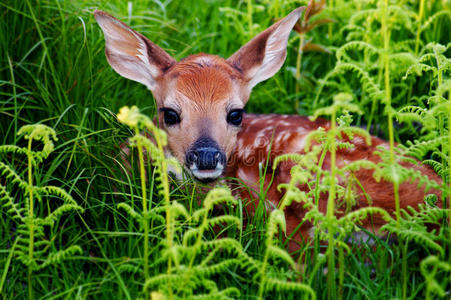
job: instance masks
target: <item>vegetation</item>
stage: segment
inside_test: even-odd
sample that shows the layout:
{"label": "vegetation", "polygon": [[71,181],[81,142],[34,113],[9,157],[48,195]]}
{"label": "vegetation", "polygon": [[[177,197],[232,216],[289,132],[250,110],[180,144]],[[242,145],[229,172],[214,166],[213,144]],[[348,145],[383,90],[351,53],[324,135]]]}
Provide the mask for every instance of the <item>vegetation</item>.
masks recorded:
{"label": "vegetation", "polygon": [[[0,297],[7,299],[112,298],[197,299],[325,299],[449,298],[451,289],[451,210],[447,209],[451,195],[451,77],[450,4],[448,0],[426,1],[349,0],[307,1],[189,1],[7,0],[0,3]],[[176,162],[164,157],[165,134],[150,122],[156,111],[151,94],[145,87],[120,77],[107,64],[104,53],[104,38],[92,15],[95,8],[110,12],[160,45],[177,59],[200,52],[229,56],[254,35],[301,4],[309,7],[290,38],[287,60],[281,71],[273,78],[255,87],[247,108],[249,112],[267,113],[274,112],[327,117],[332,120],[332,131],[314,131],[309,138],[311,150],[307,155],[282,155],[277,161],[288,159],[296,161],[291,182],[282,186],[286,193],[278,208],[270,212],[246,217],[241,199],[234,198],[227,187],[219,187],[203,194],[204,188],[188,180],[179,185],[169,182],[167,168],[179,168]],[[337,219],[338,210],[349,211],[353,201],[352,188],[338,184],[352,168],[368,168],[392,183],[395,193],[402,182],[416,178],[422,185],[442,190],[442,197],[428,196],[418,210],[398,208],[393,216],[379,208],[366,208]],[[377,134],[390,142],[390,150],[379,150],[381,164],[360,161],[340,169],[333,163],[330,171],[321,170],[322,158],[329,151],[333,158],[336,147],[350,147],[336,137]],[[283,209],[293,201],[299,201],[311,209],[306,217],[316,224],[315,239],[300,250],[297,262],[285,249],[284,235],[285,223]],[[368,233],[371,239],[358,243],[348,243],[351,231],[360,230],[359,221],[376,213],[383,215],[388,223],[381,229],[398,238],[396,244]],[[412,157],[432,166],[443,179],[442,187],[397,163]],[[121,158],[121,145],[128,139],[136,154],[129,167]],[[328,214],[322,214],[316,207],[319,192],[329,190]],[[309,193],[296,188],[298,183],[312,184],[315,188]],[[154,137],[151,141],[139,133],[144,127]],[[220,215],[212,209],[220,204],[224,207]]]}

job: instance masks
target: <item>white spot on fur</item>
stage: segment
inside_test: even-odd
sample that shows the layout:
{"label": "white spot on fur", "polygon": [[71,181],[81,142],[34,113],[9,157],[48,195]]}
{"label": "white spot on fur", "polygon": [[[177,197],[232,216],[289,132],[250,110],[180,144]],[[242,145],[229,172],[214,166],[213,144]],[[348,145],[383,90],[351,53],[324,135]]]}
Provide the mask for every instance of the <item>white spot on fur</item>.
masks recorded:
{"label": "white spot on fur", "polygon": [[252,153],[252,148],[250,147],[245,147],[241,153],[242,154],[241,156],[245,159],[249,157]]}
{"label": "white spot on fur", "polygon": [[286,121],[280,121],[276,124],[282,126],[291,126],[292,124],[290,122]]}
{"label": "white spot on fur", "polygon": [[300,136],[294,140],[291,147],[291,151],[299,152],[300,151],[304,151],[304,150],[306,143],[306,136],[304,135],[302,136]]}
{"label": "white spot on fur", "polygon": [[254,183],[255,181],[255,179],[253,175],[245,171],[245,169],[241,168],[237,170],[237,177],[244,181],[247,185],[250,185]]}

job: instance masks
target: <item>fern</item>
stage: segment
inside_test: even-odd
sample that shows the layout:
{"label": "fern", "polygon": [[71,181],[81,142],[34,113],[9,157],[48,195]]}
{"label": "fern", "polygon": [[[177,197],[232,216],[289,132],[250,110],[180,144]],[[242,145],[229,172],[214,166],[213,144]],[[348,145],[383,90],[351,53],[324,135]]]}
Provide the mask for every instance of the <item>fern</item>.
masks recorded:
{"label": "fern", "polygon": [[451,264],[448,262],[440,260],[437,256],[431,255],[421,261],[420,267],[421,273],[425,279],[426,283],[426,300],[435,299],[434,294],[438,296],[443,298],[449,295],[449,284],[451,281]]}
{"label": "fern", "polygon": [[442,256],[445,250],[443,246],[438,243],[444,239],[441,232],[436,232],[436,230],[428,230],[428,226],[432,224],[437,225],[441,225],[442,220],[446,219],[449,210],[436,207],[431,207],[421,203],[416,210],[411,207],[401,210],[401,216],[399,220],[399,226],[394,220],[390,220],[387,224],[381,227],[381,231],[385,231],[396,234],[401,239],[408,241],[413,241],[424,248],[439,252]]}
{"label": "fern", "polygon": [[[378,151],[373,152],[381,157],[381,161],[378,165],[381,171],[382,176],[386,181],[393,182],[400,184],[407,181],[412,183],[418,180],[418,187],[424,187],[426,191],[430,189],[436,189],[438,190],[442,187],[435,180],[431,180],[419,170],[416,170],[408,166],[406,167],[400,164],[403,163],[408,163],[415,166],[418,162],[409,157],[404,155],[402,149],[410,155],[409,148],[402,147],[396,149],[398,153],[396,162],[392,163],[390,159],[390,154],[388,150],[383,147],[378,147]],[[421,145],[417,148],[412,148],[413,152],[417,151],[417,154],[421,149]]]}
{"label": "fern", "polygon": [[282,292],[295,291],[310,294],[311,298],[316,300],[316,296],[310,286],[296,282],[287,282],[268,276],[269,260],[270,258],[274,259],[278,258],[294,268],[295,264],[292,258],[283,250],[277,247],[274,243],[274,237],[279,228],[285,233],[286,231],[285,217],[282,209],[286,206],[289,201],[287,197],[284,197],[281,204],[281,209],[275,209],[270,213],[265,244],[266,248],[262,264],[259,268],[258,277],[260,278],[259,293],[259,298],[262,299],[264,294],[272,290],[278,291],[278,293]]}
{"label": "fern", "polygon": [[435,23],[438,19],[442,18],[446,18],[451,19],[451,12],[448,10],[442,10],[437,12],[431,16],[425,21],[421,27],[421,31],[423,31],[427,29]]}
{"label": "fern", "polygon": [[[33,168],[38,168],[40,163],[49,156],[54,149],[53,140],[57,140],[56,133],[53,129],[42,124],[23,126],[17,134],[24,134],[28,142],[28,148],[21,148],[9,145],[0,146],[0,153],[9,154],[25,154],[28,159],[28,181],[24,179],[10,166],[0,161],[0,172],[7,182],[0,183],[0,204],[18,225],[16,238],[17,246],[14,253],[16,258],[28,267],[28,289],[29,297],[33,298],[33,288],[32,273],[50,266],[59,264],[79,253],[83,252],[77,244],[58,251],[51,251],[50,242],[44,238],[44,226],[53,227],[63,214],[73,211],[83,212],[83,210],[65,190],[55,186],[35,186],[32,181]],[[64,203],[52,211],[46,216],[40,217],[34,213],[35,199],[41,202],[46,198],[48,202],[52,198],[58,198]],[[41,141],[43,145],[42,150],[32,150],[31,145],[32,141]],[[15,202],[11,194],[17,195],[12,186],[17,186],[20,192],[19,197],[25,201]]]}
{"label": "fern", "polygon": [[283,291],[299,292],[310,296],[310,299],[316,299],[316,295],[314,291],[313,291],[311,287],[305,284],[292,282],[286,282],[279,280],[275,278],[270,278],[272,279],[267,279],[264,284],[265,284],[265,289],[269,290],[273,290],[279,293]]}

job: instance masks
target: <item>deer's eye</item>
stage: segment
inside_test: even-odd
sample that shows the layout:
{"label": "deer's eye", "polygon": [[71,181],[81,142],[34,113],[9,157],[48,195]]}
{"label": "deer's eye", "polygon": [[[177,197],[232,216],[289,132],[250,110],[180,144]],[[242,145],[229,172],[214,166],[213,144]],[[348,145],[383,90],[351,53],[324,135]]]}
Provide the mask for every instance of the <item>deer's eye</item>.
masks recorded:
{"label": "deer's eye", "polygon": [[238,126],[242,123],[243,110],[241,109],[236,109],[231,111],[230,111],[227,116],[227,122],[233,125]]}
{"label": "deer's eye", "polygon": [[169,126],[174,125],[180,123],[180,117],[178,113],[172,109],[168,108],[162,108],[161,111],[163,111],[164,115],[164,120],[165,124]]}

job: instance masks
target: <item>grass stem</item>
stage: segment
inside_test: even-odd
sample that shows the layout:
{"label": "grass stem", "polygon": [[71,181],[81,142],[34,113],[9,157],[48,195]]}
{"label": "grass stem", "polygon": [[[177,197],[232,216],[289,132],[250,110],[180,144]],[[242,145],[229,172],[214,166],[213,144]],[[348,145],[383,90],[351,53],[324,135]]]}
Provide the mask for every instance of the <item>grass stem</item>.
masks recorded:
{"label": "grass stem", "polygon": [[[164,148],[162,140],[159,134],[155,134],[157,145],[159,151],[163,156],[161,163],[161,183],[163,188],[164,202],[166,209],[166,229],[167,245],[168,249],[172,249],[173,245],[173,236],[174,228],[175,224],[172,216],[172,212],[170,198],[169,182],[167,162],[164,157]],[[172,274],[172,259],[170,255],[168,257],[168,263],[167,274],[170,275]],[[171,282],[168,282],[169,296],[171,300],[173,297]]]}
{"label": "grass stem", "polygon": [[[451,264],[451,111],[450,107],[451,103],[451,89],[449,89],[448,92],[448,124],[448,169],[449,177],[447,197],[448,195],[448,203],[447,207],[448,211],[448,215],[449,237],[449,245],[450,243],[449,252],[449,260]],[[444,202],[446,202],[446,199],[443,199]]]}
{"label": "grass stem", "polygon": [[253,19],[252,15],[253,13],[252,0],[247,0],[247,12],[248,30],[249,34],[252,35],[253,33]]}
{"label": "grass stem", "polygon": [[[333,23],[331,22],[329,23],[328,24],[328,38],[331,39],[332,39],[332,35],[333,33],[332,31],[333,27]],[[329,2],[329,11],[332,13],[334,6],[334,2],[335,1],[331,0]]]}
{"label": "grass stem", "polygon": [[[145,280],[149,280],[148,261],[148,253],[149,233],[147,213],[147,200],[146,181],[146,177],[144,161],[143,152],[143,147],[139,141],[137,144],[139,160],[140,173],[140,177],[142,193],[142,204],[143,214],[144,240],[143,244],[144,260],[144,274]],[[138,128],[135,128],[135,132],[138,136],[140,134]]]}
{"label": "grass stem", "polygon": [[[332,113],[331,122],[331,127],[329,132],[329,136],[330,162],[331,172],[329,194],[327,205],[327,212],[326,217],[329,223],[329,224],[333,224],[333,221],[335,209],[335,197],[336,192],[335,188],[336,168],[336,145],[335,141],[336,135],[336,112],[335,109]],[[329,226],[328,231],[328,278],[327,282],[328,290],[328,299],[336,299],[335,267],[335,257],[334,236],[335,230],[333,226]]]}
{"label": "grass stem", "polygon": [[419,55],[418,54],[420,41],[421,29],[422,23],[421,23],[424,12],[424,0],[420,0],[420,3],[418,16],[417,20],[418,22],[418,26],[416,35],[415,48],[415,56]]}
{"label": "grass stem", "polygon": [[[303,47],[305,38],[305,34],[304,33],[300,33],[299,44],[298,49],[298,54],[296,60],[296,72],[295,76],[296,80],[295,92],[296,96],[294,99],[295,99],[295,112],[299,112],[299,103],[298,96],[300,89],[300,85],[299,81],[301,77],[301,64],[303,52]],[[303,23],[301,27],[305,26],[304,25]],[[303,20],[302,23],[304,22]]]}
{"label": "grass stem", "polygon": [[28,215],[29,219],[28,223],[29,227],[29,237],[28,260],[28,296],[30,300],[34,299],[33,298],[32,276],[33,268],[34,232],[34,212],[33,207],[34,209],[33,196],[33,182],[32,177],[33,173],[32,164],[32,155],[31,148],[33,139],[30,137],[28,141],[28,151],[27,155],[28,159],[28,179],[29,199],[28,210],[29,208]]}

